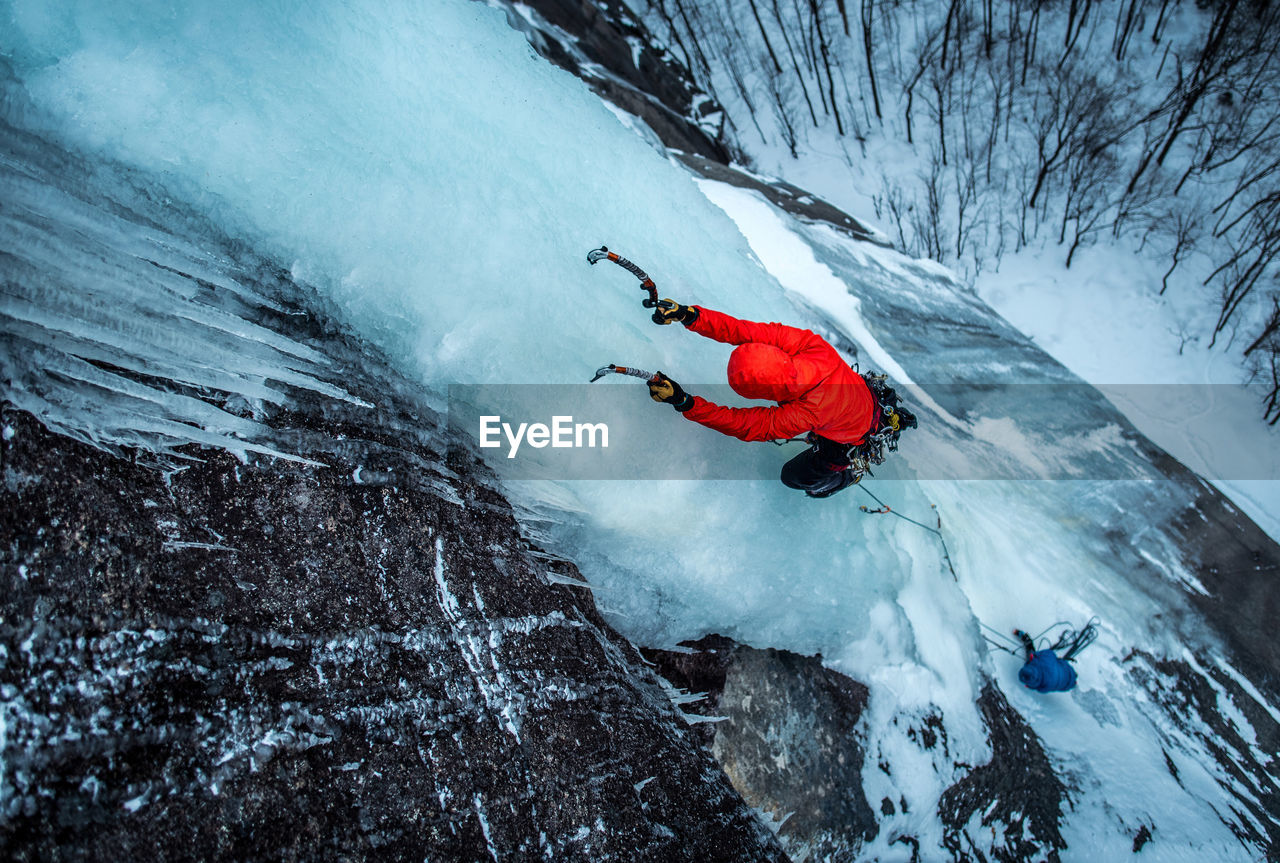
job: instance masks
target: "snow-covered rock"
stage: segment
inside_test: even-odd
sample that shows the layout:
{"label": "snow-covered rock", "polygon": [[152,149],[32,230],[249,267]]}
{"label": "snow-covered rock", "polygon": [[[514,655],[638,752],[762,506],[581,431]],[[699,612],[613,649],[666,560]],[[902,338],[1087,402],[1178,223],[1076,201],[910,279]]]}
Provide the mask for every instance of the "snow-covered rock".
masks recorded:
{"label": "snow-covered rock", "polygon": [[[4,123],[0,129],[7,158],[0,166],[5,390],[0,574],[0,845],[12,859],[581,859],[784,860],[775,839],[713,764],[634,648],[602,620],[571,563],[529,546],[489,472],[464,450],[452,451],[429,392],[400,375],[281,267],[215,231],[162,187],[109,165],[91,164]],[[112,303],[77,302],[101,289],[116,291]]]}

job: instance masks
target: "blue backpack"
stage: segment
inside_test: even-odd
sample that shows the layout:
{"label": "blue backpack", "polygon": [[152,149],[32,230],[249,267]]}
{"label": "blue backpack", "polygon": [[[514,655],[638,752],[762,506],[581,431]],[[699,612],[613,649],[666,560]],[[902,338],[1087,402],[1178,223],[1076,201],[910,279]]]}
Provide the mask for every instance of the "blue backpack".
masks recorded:
{"label": "blue backpack", "polygon": [[1077,680],[1076,670],[1066,661],[1058,657],[1051,648],[1035,652],[1019,671],[1019,680],[1028,688],[1041,693],[1068,691],[1075,687]]}

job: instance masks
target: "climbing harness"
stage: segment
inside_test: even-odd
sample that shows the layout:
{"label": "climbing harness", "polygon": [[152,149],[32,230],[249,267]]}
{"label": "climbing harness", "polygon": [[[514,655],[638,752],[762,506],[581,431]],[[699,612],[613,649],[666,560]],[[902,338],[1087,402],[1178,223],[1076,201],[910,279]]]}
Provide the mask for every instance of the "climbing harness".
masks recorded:
{"label": "climbing harness", "polygon": [[812,443],[808,435],[803,436],[799,436],[786,439],[771,439],[769,442],[777,446],[783,446],[789,443],[797,442]]}
{"label": "climbing harness", "polygon": [[[851,481],[856,484],[865,476],[875,476],[871,466],[883,464],[886,459],[886,454],[897,451],[900,434],[904,430],[917,428],[916,417],[901,406],[896,391],[887,385],[887,375],[874,372],[861,373],[855,364],[853,368],[865,381],[873,397],[875,407],[871,429],[862,443],[848,446],[841,455],[855,479]],[[811,432],[804,436],[772,441],[777,446],[792,442],[804,442],[810,444],[816,452],[820,450],[822,442],[815,433]]]}
{"label": "climbing harness", "polygon": [[603,245],[597,249],[592,249],[587,255],[588,264],[593,265],[603,260],[608,260],[627,270],[639,279],[641,283],[640,287],[648,293],[648,297],[642,301],[642,307],[655,309],[652,318],[655,323],[664,323],[660,310],[672,310],[677,304],[672,301],[658,298],[656,284],[642,269],[632,262],[614,252],[609,251],[607,247]]}
{"label": "climbing harness", "polygon": [[873,475],[872,466],[883,464],[886,458],[886,454],[897,451],[900,432],[908,428],[917,428],[916,417],[900,405],[896,390],[886,384],[888,375],[874,372],[860,373],[855,364],[854,369],[865,381],[874,399],[875,407],[871,429],[863,443],[851,446],[847,451],[846,458],[859,479],[865,475]]}
{"label": "climbing harness", "polygon": [[943,535],[941,531],[941,519],[935,504],[930,504],[937,518],[937,528],[931,527],[894,510],[872,492],[864,485],[859,484],[859,488],[865,492],[880,505],[879,508],[870,508],[865,505],[859,507],[861,511],[867,514],[892,514],[935,534],[938,538],[941,544],[944,559],[954,580],[958,582],[958,578]]}

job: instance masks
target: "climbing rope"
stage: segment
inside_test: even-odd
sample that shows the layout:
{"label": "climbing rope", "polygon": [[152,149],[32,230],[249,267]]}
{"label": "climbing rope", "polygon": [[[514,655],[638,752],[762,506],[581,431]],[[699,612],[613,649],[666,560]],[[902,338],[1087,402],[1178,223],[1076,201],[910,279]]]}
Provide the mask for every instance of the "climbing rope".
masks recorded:
{"label": "climbing rope", "polygon": [[[1095,616],[1089,620],[1083,628],[1077,632],[1068,621],[1058,621],[1051,624],[1031,639],[1033,644],[1040,645],[1050,631],[1060,626],[1067,627],[1048,648],[1055,652],[1064,651],[1059,658],[1070,662],[1097,638],[1099,619]],[[980,627],[1000,639],[1000,642],[984,633],[983,638],[992,647],[1022,659],[1024,650],[1022,644],[979,620]],[[1042,646],[1037,649],[1047,649]]]}
{"label": "climbing rope", "polygon": [[1065,630],[1051,648],[1056,651],[1063,650],[1062,659],[1073,662],[1075,656],[1097,639],[1097,630],[1098,618],[1093,616],[1079,632],[1071,629]]}
{"label": "climbing rope", "polygon": [[937,518],[938,527],[934,528],[894,510],[872,492],[863,484],[859,484],[858,488],[865,492],[880,505],[879,508],[873,509],[863,505],[859,507],[861,511],[867,514],[892,514],[937,535],[942,547],[944,559],[952,575],[954,580],[958,582],[958,578],[952,562],[946,542],[941,530],[941,521],[936,505],[930,504]]}
{"label": "climbing rope", "polygon": [[[1057,627],[1062,626],[1070,628],[1072,624],[1068,621],[1057,621],[1048,626],[1038,634],[1032,638],[1033,643],[1040,644],[1045,638],[1049,632]],[[1048,649],[1057,649],[1055,646]]]}
{"label": "climbing rope", "polygon": [[984,633],[983,637],[986,642],[994,648],[1008,653],[1018,658],[1022,658],[1022,645],[1009,636],[987,625],[979,620],[980,626],[1008,644],[1003,643],[992,638]]}

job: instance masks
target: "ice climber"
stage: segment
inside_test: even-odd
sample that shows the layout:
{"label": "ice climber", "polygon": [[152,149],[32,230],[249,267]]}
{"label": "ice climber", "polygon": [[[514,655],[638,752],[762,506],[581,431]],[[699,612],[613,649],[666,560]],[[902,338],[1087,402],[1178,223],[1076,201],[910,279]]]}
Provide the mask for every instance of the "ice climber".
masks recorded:
{"label": "ice climber", "polygon": [[678,322],[699,335],[735,346],[728,362],[727,375],[732,390],[746,398],[774,401],[777,406],[737,408],[725,407],[685,392],[679,384],[659,372],[649,385],[652,399],[670,404],[687,419],[745,441],[785,440],[803,435],[812,447],[785,463],[781,472],[781,482],[812,497],[827,497],[859,481],[871,463],[882,462],[881,448],[891,434],[890,449],[895,448],[898,429],[916,427],[915,417],[897,404],[896,393],[883,385],[880,375],[869,381],[848,365],[831,345],[813,332],[781,324],[744,321],[710,309],[663,300],[655,304],[654,321],[663,325]]}

